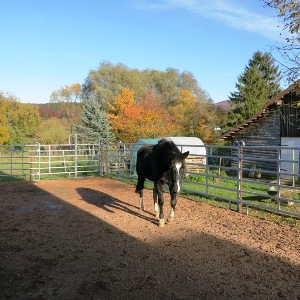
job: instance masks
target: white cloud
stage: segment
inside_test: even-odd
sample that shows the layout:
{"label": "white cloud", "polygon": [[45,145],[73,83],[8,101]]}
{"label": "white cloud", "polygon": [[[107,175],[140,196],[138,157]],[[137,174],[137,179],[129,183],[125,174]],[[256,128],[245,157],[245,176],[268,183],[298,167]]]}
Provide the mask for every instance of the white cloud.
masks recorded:
{"label": "white cloud", "polygon": [[[267,16],[267,8],[265,15],[260,13],[255,12],[248,9],[244,6],[242,1],[230,0],[160,0],[156,1],[144,0],[137,0],[136,3],[138,8],[143,9],[162,10],[178,8],[179,9],[183,9],[203,17],[222,22],[228,26],[238,29],[256,33],[271,39],[278,39],[280,31],[278,19],[274,17]],[[257,5],[263,5],[258,2]],[[262,6],[262,12],[264,9]]]}

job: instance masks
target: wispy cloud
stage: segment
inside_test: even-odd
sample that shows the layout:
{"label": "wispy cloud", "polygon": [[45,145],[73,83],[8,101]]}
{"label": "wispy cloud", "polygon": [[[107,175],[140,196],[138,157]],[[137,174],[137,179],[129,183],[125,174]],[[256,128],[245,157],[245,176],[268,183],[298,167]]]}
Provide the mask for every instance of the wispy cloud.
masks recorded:
{"label": "wispy cloud", "polygon": [[202,17],[222,22],[228,26],[238,29],[259,34],[272,39],[278,39],[280,31],[279,23],[277,17],[272,17],[255,12],[248,9],[244,6],[242,1],[230,0],[155,0],[157,1],[149,0],[136,0],[135,3],[139,9],[164,10],[168,10],[176,8],[186,10],[194,14],[196,14]]}

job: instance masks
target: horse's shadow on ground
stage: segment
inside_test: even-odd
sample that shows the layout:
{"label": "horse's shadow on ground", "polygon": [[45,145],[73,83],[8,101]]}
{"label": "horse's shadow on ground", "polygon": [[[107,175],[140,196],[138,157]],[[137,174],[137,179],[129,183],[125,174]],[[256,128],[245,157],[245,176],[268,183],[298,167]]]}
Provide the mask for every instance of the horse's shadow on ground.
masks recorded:
{"label": "horse's shadow on ground", "polygon": [[153,213],[146,210],[143,211],[143,215],[140,211],[139,207],[111,196],[108,194],[93,189],[87,188],[77,188],[76,190],[81,197],[83,201],[90,204],[100,208],[109,213],[115,213],[115,210],[120,210],[127,213],[148,221],[152,223],[158,223]]}

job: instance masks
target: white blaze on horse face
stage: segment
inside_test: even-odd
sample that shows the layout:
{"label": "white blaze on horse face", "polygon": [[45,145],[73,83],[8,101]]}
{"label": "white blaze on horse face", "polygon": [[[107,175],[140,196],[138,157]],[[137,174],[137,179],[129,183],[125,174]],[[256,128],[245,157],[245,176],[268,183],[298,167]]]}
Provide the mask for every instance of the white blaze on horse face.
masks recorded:
{"label": "white blaze on horse face", "polygon": [[176,183],[177,187],[177,191],[179,194],[180,190],[180,168],[182,167],[182,163],[178,163],[178,161],[175,165],[177,174],[176,173],[177,177],[176,175],[177,179]]}

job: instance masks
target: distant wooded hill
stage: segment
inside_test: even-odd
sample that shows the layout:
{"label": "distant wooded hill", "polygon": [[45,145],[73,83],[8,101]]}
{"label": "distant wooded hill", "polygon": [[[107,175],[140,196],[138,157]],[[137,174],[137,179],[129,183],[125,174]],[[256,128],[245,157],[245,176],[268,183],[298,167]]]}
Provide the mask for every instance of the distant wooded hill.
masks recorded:
{"label": "distant wooded hill", "polygon": [[74,103],[70,104],[66,103],[47,103],[43,104],[37,104],[38,108],[39,106],[40,115],[42,119],[47,119],[55,117],[60,119],[63,118],[67,118],[71,117],[67,114],[71,112],[72,112],[72,114],[78,115],[82,108],[82,104],[80,103]]}
{"label": "distant wooded hill", "polygon": [[216,106],[221,108],[225,110],[230,110],[233,108],[230,106],[230,102],[229,100],[225,100],[223,101],[222,101],[215,103]]}

